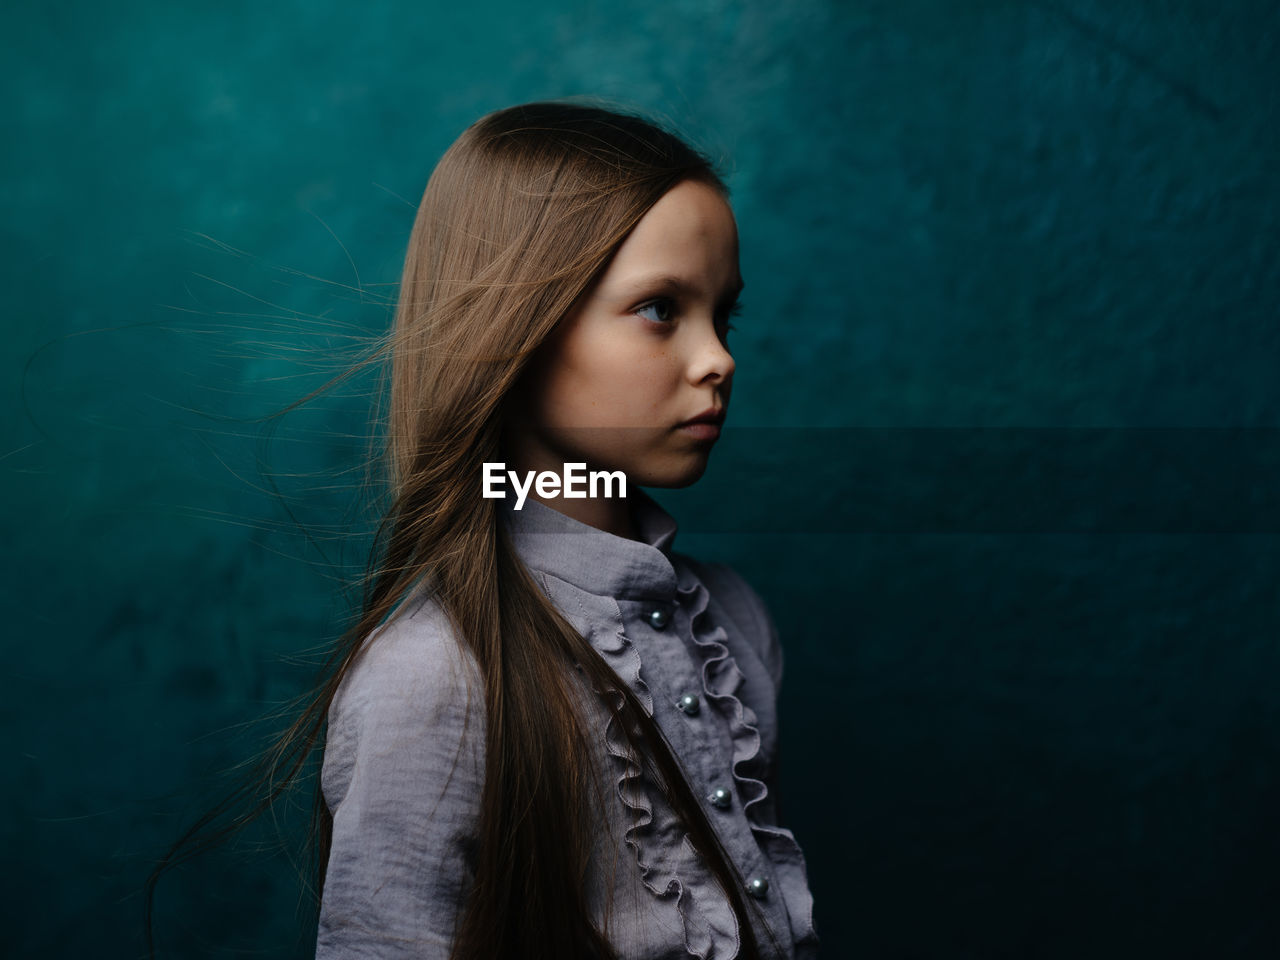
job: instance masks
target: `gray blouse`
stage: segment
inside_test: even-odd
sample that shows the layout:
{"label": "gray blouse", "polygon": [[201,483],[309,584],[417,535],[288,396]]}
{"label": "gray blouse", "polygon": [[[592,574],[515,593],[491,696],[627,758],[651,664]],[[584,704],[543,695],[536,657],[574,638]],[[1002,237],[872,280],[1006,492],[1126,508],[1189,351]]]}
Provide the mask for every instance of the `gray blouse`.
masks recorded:
{"label": "gray blouse", "polygon": [[[531,498],[516,512],[511,498],[500,501],[500,514],[524,563],[552,602],[635,693],[673,748],[772,933],[789,959],[813,960],[818,946],[804,856],[791,831],[780,825],[775,780],[778,742],[777,695],[784,664],[776,628],[761,598],[730,566],[700,562],[672,550],[677,521],[643,490],[630,494],[642,540],[623,539],[575,520]],[[378,629],[341,683],[330,709],[320,784],[333,818],[332,842],[319,919],[316,958],[446,958],[470,884],[484,770],[484,688],[477,663],[434,601],[415,595]],[[735,912],[659,790],[652,784],[608,713],[583,680],[583,713],[595,722],[598,770],[608,771],[605,798],[613,797],[588,880],[600,920],[607,884],[615,893],[607,936],[623,957],[639,960],[723,960],[737,955],[741,940]],[[751,921],[766,957],[771,942],[758,916]]]}

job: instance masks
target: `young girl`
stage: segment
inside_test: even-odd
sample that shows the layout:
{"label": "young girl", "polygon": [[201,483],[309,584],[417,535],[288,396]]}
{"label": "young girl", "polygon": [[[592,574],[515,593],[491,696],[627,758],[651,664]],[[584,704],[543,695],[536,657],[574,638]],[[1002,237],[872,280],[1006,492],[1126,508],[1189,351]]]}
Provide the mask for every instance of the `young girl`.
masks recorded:
{"label": "young girl", "polygon": [[[392,342],[388,472],[393,500],[381,531],[388,538],[359,619],[345,637],[308,717],[327,721],[318,805],[318,958],[715,958],[814,957],[818,945],[803,853],[777,817],[777,701],[783,661],[774,624],[759,596],[730,567],[675,553],[676,521],[639,487],[684,487],[702,476],[727,409],[735,366],[727,340],[742,281],[728,189],[702,154],[640,117],[574,102],[539,102],[499,110],[476,121],[444,154],[426,188],[409,241]],[[626,482],[569,497],[549,483],[525,485],[531,473],[564,475],[570,463]],[[486,496],[486,471],[506,478],[501,497]]]}

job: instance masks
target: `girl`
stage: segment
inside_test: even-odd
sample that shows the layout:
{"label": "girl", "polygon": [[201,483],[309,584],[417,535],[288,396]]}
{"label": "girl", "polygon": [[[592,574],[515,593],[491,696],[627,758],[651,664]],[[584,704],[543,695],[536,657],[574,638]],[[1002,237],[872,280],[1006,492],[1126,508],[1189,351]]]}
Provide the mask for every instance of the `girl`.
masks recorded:
{"label": "girl", "polygon": [[[703,155],[642,118],[580,102],[539,102],[503,109],[477,120],[445,153],[428,182],[410,237],[392,338],[388,472],[393,498],[378,537],[387,541],[359,619],[336,649],[327,678],[275,757],[307,754],[326,720],[317,817],[318,958],[747,958],[816,956],[817,942],[803,852],[777,818],[777,694],[783,659],[771,617],[755,591],[730,568],[674,552],[675,520],[638,486],[684,487],[701,477],[728,406],[735,364],[726,341],[742,280],[728,189]],[[509,482],[502,497],[486,496],[486,466],[523,484],[531,472],[607,471],[624,484],[573,497],[534,483],[520,506]]]}

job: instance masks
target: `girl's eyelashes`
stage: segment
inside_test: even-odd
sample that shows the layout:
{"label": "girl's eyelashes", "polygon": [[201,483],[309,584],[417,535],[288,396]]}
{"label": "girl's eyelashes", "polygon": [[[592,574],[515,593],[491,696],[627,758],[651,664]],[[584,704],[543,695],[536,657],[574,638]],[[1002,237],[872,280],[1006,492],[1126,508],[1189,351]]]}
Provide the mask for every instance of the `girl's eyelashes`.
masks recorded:
{"label": "girl's eyelashes", "polygon": [[[731,306],[727,312],[727,317],[735,317],[740,315],[743,309],[743,305],[741,301],[735,301]],[[731,323],[727,323],[727,327],[730,331],[737,328]]]}
{"label": "girl's eyelashes", "polygon": [[[665,316],[654,318],[651,322],[661,325],[669,324],[673,316],[674,301],[670,298],[663,297],[651,301],[637,308],[634,312],[638,315],[643,315],[643,311],[650,310],[656,310],[661,314],[665,307]],[[743,308],[741,301],[735,301],[724,314],[727,330],[733,330],[737,328],[727,319],[740,315]]]}

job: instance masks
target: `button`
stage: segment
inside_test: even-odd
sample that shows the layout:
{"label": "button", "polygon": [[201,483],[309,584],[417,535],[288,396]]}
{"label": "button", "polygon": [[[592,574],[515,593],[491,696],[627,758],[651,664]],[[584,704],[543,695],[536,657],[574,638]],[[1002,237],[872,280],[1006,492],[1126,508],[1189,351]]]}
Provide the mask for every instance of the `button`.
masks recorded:
{"label": "button", "polygon": [[731,804],[732,793],[726,788],[721,787],[715,789],[709,796],[711,803],[719,809],[727,809]]}
{"label": "button", "polygon": [[654,628],[659,630],[664,629],[669,620],[669,616],[667,612],[660,608],[652,610],[649,616],[649,621]]}
{"label": "button", "polygon": [[698,714],[700,709],[699,698],[696,694],[689,693],[682,696],[678,702],[679,708],[688,715],[693,716]]}
{"label": "button", "polygon": [[750,878],[747,885],[748,892],[753,896],[757,898],[763,898],[767,893],[769,885],[768,878],[761,876]]}

